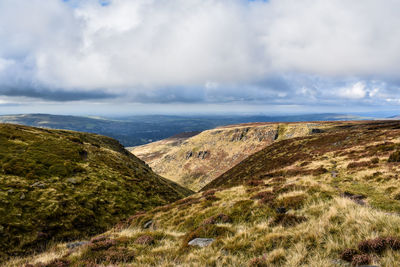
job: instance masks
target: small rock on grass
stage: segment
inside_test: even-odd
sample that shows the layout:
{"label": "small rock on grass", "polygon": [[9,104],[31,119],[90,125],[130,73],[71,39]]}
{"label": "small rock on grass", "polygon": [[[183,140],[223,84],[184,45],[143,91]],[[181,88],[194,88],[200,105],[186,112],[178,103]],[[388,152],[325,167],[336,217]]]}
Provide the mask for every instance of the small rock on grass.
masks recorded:
{"label": "small rock on grass", "polygon": [[75,242],[69,243],[65,246],[69,249],[73,249],[77,247],[79,247],[85,245],[89,243],[88,241],[82,241],[80,242]]}
{"label": "small rock on grass", "polygon": [[210,245],[210,244],[214,242],[214,239],[212,238],[196,238],[192,240],[188,243],[188,245],[193,246],[205,247]]}
{"label": "small rock on grass", "polygon": [[147,221],[143,226],[144,229],[148,229],[149,228],[153,225],[153,221],[151,220],[149,221]]}

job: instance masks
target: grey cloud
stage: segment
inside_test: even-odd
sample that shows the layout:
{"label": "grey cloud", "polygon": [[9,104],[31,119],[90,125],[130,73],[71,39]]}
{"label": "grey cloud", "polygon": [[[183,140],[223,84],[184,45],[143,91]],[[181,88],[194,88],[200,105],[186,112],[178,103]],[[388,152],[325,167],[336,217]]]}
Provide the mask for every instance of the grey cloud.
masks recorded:
{"label": "grey cloud", "polygon": [[26,87],[24,88],[0,88],[0,95],[10,97],[23,97],[36,98],[44,100],[57,101],[61,102],[70,101],[88,100],[109,99],[118,97],[114,94],[110,94],[100,90],[92,91],[71,91],[59,90],[39,89]]}
{"label": "grey cloud", "polygon": [[[29,97],[53,101],[95,100],[117,98],[121,101],[148,103],[214,103],[249,102],[271,104],[322,104],[371,103],[384,105],[387,99],[399,99],[400,63],[400,18],[397,13],[400,8],[400,1],[358,0],[320,0],[300,1],[286,0],[254,1],[232,0],[171,0],[167,1],[125,0],[103,1],[94,0],[70,1],[51,0],[45,3],[41,0],[1,0],[0,5],[0,83],[0,94],[4,96]],[[355,86],[360,81],[363,85]]]}

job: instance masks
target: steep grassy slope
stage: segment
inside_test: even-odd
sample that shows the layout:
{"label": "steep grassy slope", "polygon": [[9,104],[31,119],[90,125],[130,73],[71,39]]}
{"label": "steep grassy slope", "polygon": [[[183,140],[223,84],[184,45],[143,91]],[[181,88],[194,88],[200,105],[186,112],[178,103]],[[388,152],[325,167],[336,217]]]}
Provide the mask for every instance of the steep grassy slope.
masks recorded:
{"label": "steep grassy slope", "polygon": [[[77,248],[67,248],[65,243],[57,244],[44,253],[27,258],[14,259],[5,266],[20,266],[28,262],[35,266],[92,266],[96,264],[123,266],[354,266],[372,264],[382,266],[396,266],[400,260],[400,186],[398,181],[400,168],[400,122],[374,122],[370,123],[343,123],[326,133],[280,141],[248,158],[209,185],[211,189],[144,213],[139,213],[118,224],[111,230],[93,239],[87,244]],[[190,247],[187,242],[196,237],[216,238],[212,245],[202,248]],[[152,225],[145,229],[150,220]]]}
{"label": "steep grassy slope", "polygon": [[144,210],[173,201],[188,195],[191,192],[153,173],[150,168],[126,150],[116,140],[103,136],[67,131],[42,129],[8,124],[0,124],[0,259],[10,255],[21,254],[33,249],[40,249],[48,240],[75,239],[98,233],[105,230],[118,221],[139,210]]}
{"label": "steep grassy slope", "polygon": [[330,127],[332,123],[250,123],[246,124],[232,125],[205,131],[197,135],[186,140],[179,139],[176,143],[173,138],[160,141],[137,147],[131,148],[130,151],[150,165],[155,172],[184,186],[193,190],[197,191],[217,177],[240,162],[248,156],[254,153],[276,141],[299,136],[303,136],[311,134],[313,130]]}

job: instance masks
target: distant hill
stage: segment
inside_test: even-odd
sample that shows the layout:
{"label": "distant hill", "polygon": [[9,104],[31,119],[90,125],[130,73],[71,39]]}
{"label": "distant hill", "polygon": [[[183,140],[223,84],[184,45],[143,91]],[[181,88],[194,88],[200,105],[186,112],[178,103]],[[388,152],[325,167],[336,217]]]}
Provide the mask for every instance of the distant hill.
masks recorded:
{"label": "distant hill", "polygon": [[114,138],[121,142],[125,146],[136,146],[164,139],[177,134],[184,132],[202,131],[220,126],[233,124],[253,122],[275,122],[280,121],[284,122],[305,121],[327,121],[348,120],[361,119],[361,117],[341,114],[314,114],[286,116],[183,116],[172,116],[150,115],[133,116],[117,118],[84,117],[78,116],[68,116],[44,114],[20,114],[18,115],[8,115],[0,116],[0,122],[7,123],[14,123],[24,125],[57,129],[62,129],[101,134]]}
{"label": "distant hill", "polygon": [[[56,243],[40,254],[22,258],[12,258],[5,266],[62,266],[221,266],[247,266],[251,267],[268,266],[397,266],[400,261],[400,121],[368,121],[364,122],[336,122],[322,131],[315,131],[310,135],[277,140],[244,160],[214,180],[199,192],[183,199],[133,216],[100,235],[87,240],[87,244],[71,249],[71,243]],[[193,246],[198,243],[205,246]]]}
{"label": "distant hill", "polygon": [[0,259],[12,255],[20,255],[34,249],[43,248],[48,240],[68,240],[86,237],[106,230],[113,224],[138,211],[145,210],[177,200],[190,194],[190,191],[153,173],[151,169],[140,160],[124,149],[118,141],[105,136],[61,130],[52,130],[0,123]]}
{"label": "distant hill", "polygon": [[129,148],[130,151],[150,165],[155,172],[184,186],[196,191],[243,160],[250,155],[277,141],[290,138],[308,135],[322,130],[327,127],[331,127],[333,123],[312,122],[314,123],[250,123],[225,126],[213,129],[204,131],[192,137],[178,138],[173,137],[163,140],[140,146]]}

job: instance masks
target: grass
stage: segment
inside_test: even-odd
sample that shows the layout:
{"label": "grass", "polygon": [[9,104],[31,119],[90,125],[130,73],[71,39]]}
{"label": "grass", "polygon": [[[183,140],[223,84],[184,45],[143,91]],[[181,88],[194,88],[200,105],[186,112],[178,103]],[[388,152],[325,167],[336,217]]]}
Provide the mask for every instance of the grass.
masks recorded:
{"label": "grass", "polygon": [[156,175],[141,161],[125,150],[117,141],[103,136],[67,131],[49,130],[5,124],[0,124],[0,174],[0,259],[45,249],[50,240],[70,240],[84,238],[106,230],[117,222],[138,210],[146,210],[178,199],[187,195],[191,192]]}
{"label": "grass", "polygon": [[[69,262],[71,266],[79,266],[88,259],[105,265],[126,266],[347,266],[367,263],[380,266],[393,266],[400,261],[399,241],[400,235],[399,199],[400,190],[397,174],[400,168],[397,163],[388,160],[393,150],[375,148],[386,143],[396,147],[400,142],[399,122],[349,123],[347,128],[335,128],[307,137],[294,138],[277,142],[248,158],[212,183],[206,189],[191,196],[132,216],[101,235],[106,237],[108,244],[101,255],[88,257],[89,245],[70,250],[66,248],[66,243],[55,243],[42,253],[26,257],[16,257],[5,263],[5,266],[22,266],[26,263],[46,264],[58,259]],[[190,247],[186,244],[195,237],[216,238],[212,245],[202,248]],[[351,168],[347,166],[353,162],[366,162]],[[153,226],[145,229],[144,225],[150,220]],[[378,152],[370,153],[369,148]]]}

